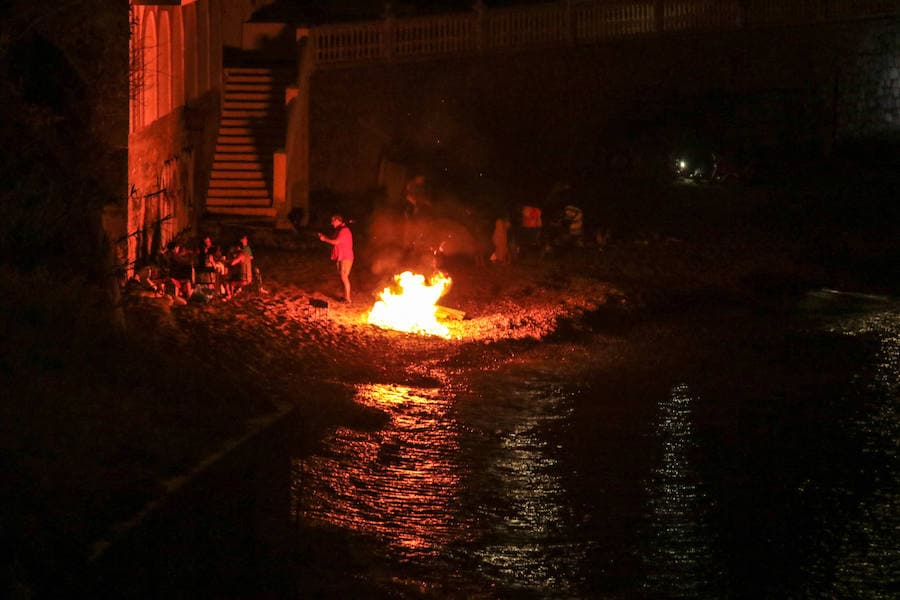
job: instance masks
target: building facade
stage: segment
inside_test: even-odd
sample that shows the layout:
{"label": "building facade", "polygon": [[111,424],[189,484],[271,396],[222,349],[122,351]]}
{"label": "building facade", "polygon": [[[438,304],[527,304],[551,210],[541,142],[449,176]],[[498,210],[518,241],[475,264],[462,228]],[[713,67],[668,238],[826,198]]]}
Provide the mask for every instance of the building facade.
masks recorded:
{"label": "building facade", "polygon": [[195,229],[202,212],[214,153],[222,102],[224,56],[228,49],[241,47],[242,26],[252,13],[269,2],[263,0],[130,0],[130,97],[128,155],[128,197],[123,213],[117,221],[120,235],[112,235],[111,239],[125,239],[119,249],[120,258],[132,268],[173,238]]}

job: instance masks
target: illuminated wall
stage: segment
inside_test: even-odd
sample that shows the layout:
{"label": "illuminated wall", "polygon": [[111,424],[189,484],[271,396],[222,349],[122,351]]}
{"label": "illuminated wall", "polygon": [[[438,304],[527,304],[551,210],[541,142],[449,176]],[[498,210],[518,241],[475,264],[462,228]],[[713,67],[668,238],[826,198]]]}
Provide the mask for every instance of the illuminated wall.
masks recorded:
{"label": "illuminated wall", "polygon": [[241,25],[257,8],[269,2],[263,0],[131,0],[131,66],[130,133],[128,145],[128,196],[124,219],[127,242],[118,252],[129,265],[129,274],[135,263],[144,260],[169,240],[196,227],[206,188],[220,112],[224,50],[229,47],[241,47]]}

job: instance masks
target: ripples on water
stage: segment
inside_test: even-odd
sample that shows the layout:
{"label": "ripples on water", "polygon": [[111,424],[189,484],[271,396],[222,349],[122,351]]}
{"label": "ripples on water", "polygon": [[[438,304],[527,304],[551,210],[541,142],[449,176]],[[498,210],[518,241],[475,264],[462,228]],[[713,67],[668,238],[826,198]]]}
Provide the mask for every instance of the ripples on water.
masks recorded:
{"label": "ripples on water", "polygon": [[560,459],[569,449],[549,431],[564,425],[572,416],[572,398],[552,380],[516,379],[514,384],[506,379],[494,383],[500,387],[502,402],[485,404],[479,394],[461,397],[468,428],[463,461],[477,467],[469,471],[468,484],[481,492],[467,502],[468,510],[477,516],[477,535],[470,551],[477,560],[477,572],[501,589],[513,588],[523,593],[552,590],[565,596],[575,592],[579,563],[584,555],[580,541],[570,533],[572,516],[566,500],[566,490],[561,476]]}
{"label": "ripples on water", "polygon": [[569,518],[558,471],[559,444],[550,445],[541,432],[550,424],[570,418],[572,400],[550,382],[519,382],[509,386],[509,381],[494,381],[508,391],[498,403],[487,403],[471,392],[375,385],[358,387],[356,401],[390,413],[390,424],[382,430],[367,433],[340,427],[317,456],[295,463],[295,506],[302,519],[346,528],[378,539],[397,562],[425,569],[440,563],[442,570],[430,573],[440,586],[462,586],[475,595],[480,590],[511,588],[523,593],[551,590],[566,595],[581,555],[564,531]]}
{"label": "ripples on water", "polygon": [[857,471],[854,481],[861,482],[863,487],[839,487],[830,491],[836,504],[844,507],[850,518],[846,521],[824,521],[819,524],[827,534],[809,567],[811,582],[834,580],[831,589],[819,590],[840,598],[895,598],[900,587],[900,461],[897,450],[900,433],[898,406],[900,402],[900,306],[880,297],[847,295],[827,291],[816,294],[816,299],[839,309],[824,318],[823,328],[833,333],[850,338],[864,338],[873,345],[873,355],[866,370],[855,375],[854,401],[858,403],[858,411],[849,425],[849,433],[859,445],[862,460],[855,464]]}
{"label": "ripples on water", "polygon": [[[388,425],[372,432],[339,427],[315,456],[293,461],[293,511],[300,522],[345,530],[372,542],[386,568],[362,575],[384,591],[403,581],[413,596],[577,598],[611,597],[646,598],[791,597],[881,598],[896,580],[898,552],[897,400],[900,389],[900,318],[895,310],[876,310],[834,314],[808,336],[864,337],[875,348],[863,371],[846,375],[850,383],[817,406],[794,406],[794,391],[787,400],[759,381],[770,376],[771,347],[755,352],[752,340],[746,344],[754,366],[740,365],[728,386],[754,388],[745,398],[729,398],[729,388],[704,385],[721,373],[699,374],[694,367],[659,373],[653,394],[638,400],[614,397],[586,371],[579,381],[569,381],[554,368],[554,348],[546,346],[535,356],[488,373],[436,378],[447,383],[438,389],[366,384],[356,389],[356,402],[389,414]],[[787,374],[783,386],[804,386],[816,367],[792,365],[804,372]],[[841,446],[821,459],[807,446],[830,441]],[[828,422],[834,414],[853,414],[849,423]]]}
{"label": "ripples on water", "polygon": [[674,386],[669,397],[660,402],[655,431],[662,448],[660,464],[654,468],[645,483],[647,535],[642,545],[647,574],[643,587],[648,597],[685,598],[719,597],[714,591],[721,568],[716,565],[715,554],[711,541],[713,536],[707,521],[711,506],[711,501],[692,461],[698,442],[693,421],[693,405],[695,401],[687,384],[681,383]]}
{"label": "ripples on water", "polygon": [[407,558],[432,556],[464,529],[457,521],[453,503],[459,492],[459,469],[455,462],[458,451],[458,427],[448,412],[451,399],[441,395],[440,390],[381,385],[359,386],[356,396],[357,403],[385,411],[391,418],[388,426],[375,432],[340,428],[328,442],[324,451],[308,461],[296,461],[294,481],[309,482],[309,488],[296,489],[294,494],[298,509],[308,518],[379,538]]}

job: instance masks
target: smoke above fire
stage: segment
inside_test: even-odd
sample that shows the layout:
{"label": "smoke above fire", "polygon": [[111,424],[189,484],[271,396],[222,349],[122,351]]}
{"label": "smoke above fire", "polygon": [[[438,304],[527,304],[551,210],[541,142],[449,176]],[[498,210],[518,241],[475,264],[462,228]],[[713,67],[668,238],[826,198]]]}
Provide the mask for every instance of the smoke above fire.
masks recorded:
{"label": "smoke above fire", "polygon": [[485,218],[460,209],[459,215],[418,215],[414,218],[407,217],[398,211],[382,210],[373,212],[368,229],[368,249],[372,273],[379,276],[392,275],[408,269],[418,272],[432,273],[435,269],[435,264],[441,257],[460,258],[471,257],[487,248],[490,221]]}

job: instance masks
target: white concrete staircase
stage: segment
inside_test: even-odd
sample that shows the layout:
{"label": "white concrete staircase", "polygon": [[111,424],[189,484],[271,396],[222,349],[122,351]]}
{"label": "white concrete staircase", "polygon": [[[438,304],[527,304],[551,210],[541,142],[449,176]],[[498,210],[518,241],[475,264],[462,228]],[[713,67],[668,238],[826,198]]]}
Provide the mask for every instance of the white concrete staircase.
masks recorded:
{"label": "white concrete staircase", "polygon": [[230,67],[225,69],[225,80],[222,109],[205,207],[208,214],[274,218],[276,210],[273,204],[273,153],[283,147],[285,136],[285,90],[291,76],[290,70],[266,67]]}

